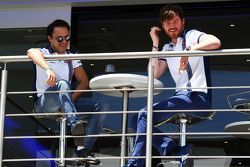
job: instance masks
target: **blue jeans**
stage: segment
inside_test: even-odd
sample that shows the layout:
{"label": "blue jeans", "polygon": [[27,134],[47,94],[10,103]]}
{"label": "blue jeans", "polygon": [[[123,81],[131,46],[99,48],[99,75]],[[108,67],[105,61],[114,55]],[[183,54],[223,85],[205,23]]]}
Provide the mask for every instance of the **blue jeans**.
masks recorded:
{"label": "blue jeans", "polygon": [[[61,80],[57,81],[56,85],[52,87],[50,87],[45,91],[61,91],[58,93],[44,93],[37,99],[34,108],[35,106],[35,111],[39,113],[43,113],[47,112],[50,113],[57,112],[72,113],[76,113],[76,109],[72,101],[71,93],[70,92],[66,92],[64,91],[70,90],[70,86],[68,82],[65,80]],[[79,122],[80,120],[79,116],[76,114],[68,114],[70,115],[66,115],[67,121],[71,128],[73,127],[75,123]]]}
{"label": "blue jeans", "polygon": [[[177,110],[204,109],[208,109],[211,107],[207,97],[207,94],[202,92],[180,91],[173,96],[165,100],[155,104],[154,103],[153,110]],[[167,155],[177,148],[178,144],[176,143],[170,138],[167,136],[154,135],[152,139],[152,144],[155,149],[162,155]],[[146,144],[146,137],[143,135],[137,135],[136,138],[134,147],[131,156],[145,156]],[[145,107],[139,112],[137,122],[137,133],[146,133],[147,125],[147,108]],[[157,113],[153,113],[153,125],[157,123],[167,119],[176,114],[175,112],[159,112]],[[138,167],[143,167],[146,159],[138,158],[131,158],[128,162],[128,166],[132,165]],[[203,117],[206,117],[210,114],[207,112],[191,112],[187,114],[195,115]],[[153,126],[153,133],[160,133],[161,131],[157,128]]]}
{"label": "blue jeans", "polygon": [[[105,105],[101,105],[101,103],[99,102],[95,102],[94,100],[86,98],[82,98],[78,99],[74,104],[72,101],[71,93],[69,92],[61,92],[57,93],[45,93],[40,96],[37,100],[35,104],[35,108],[36,112],[40,113],[49,112],[57,112],[62,111],[66,113],[77,113],[77,111],[82,112],[96,112],[104,110],[108,110],[109,109]],[[88,115],[82,115],[80,116],[76,114],[68,114],[70,115],[66,115],[67,121],[70,127],[71,128],[72,128],[74,124],[82,119],[87,120],[88,124],[87,125],[87,130],[86,135],[91,135],[98,134],[101,130],[100,124],[101,124],[104,118],[104,115],[97,114],[95,115],[90,114]],[[54,87],[50,87],[45,91],[61,91],[70,90],[70,86],[68,82],[64,80],[59,80]],[[96,140],[96,137],[88,137],[84,139],[84,146],[89,148],[93,148],[94,145]]]}
{"label": "blue jeans", "polygon": [[[83,115],[79,115],[82,120],[86,120],[87,122],[87,128],[86,135],[95,135],[99,134],[102,130],[101,125],[104,119],[105,119],[105,115],[103,114],[81,114]],[[93,112],[106,111],[108,110],[108,106],[99,102],[93,100],[89,98],[79,98],[75,103],[76,108],[78,112]],[[97,137],[86,137],[84,140],[84,146],[91,149],[94,145],[97,139]]]}

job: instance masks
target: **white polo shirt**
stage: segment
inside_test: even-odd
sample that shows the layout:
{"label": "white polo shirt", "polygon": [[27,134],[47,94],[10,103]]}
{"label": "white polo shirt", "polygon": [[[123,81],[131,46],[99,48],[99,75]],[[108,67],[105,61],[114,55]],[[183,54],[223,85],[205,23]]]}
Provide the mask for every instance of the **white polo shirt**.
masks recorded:
{"label": "white polo shirt", "polygon": [[[75,68],[82,66],[81,61],[79,60],[72,60],[71,62],[66,60],[57,60],[53,61],[47,61],[48,64],[50,68],[52,68],[56,75],[57,80],[63,80],[61,79],[68,81],[70,84],[71,82],[72,77]],[[47,76],[46,71],[37,65],[35,65],[36,68],[35,85],[37,91],[44,91],[49,87],[46,82],[47,80]],[[45,57],[49,55],[54,55],[58,53],[51,51],[51,49],[49,48],[41,48],[40,50],[43,52]],[[42,95],[42,92],[38,92],[37,95],[38,97]]]}
{"label": "white polo shirt", "polygon": [[[177,89],[180,88],[188,88],[192,90],[193,91],[198,91],[207,93],[207,89],[198,89],[201,88],[206,88],[207,86],[206,74],[205,72],[204,59],[201,55],[201,57],[189,57],[189,59],[188,60],[191,68],[192,74],[190,81],[191,86],[189,88],[188,84],[189,80],[188,78],[188,74],[186,70],[179,73],[179,69],[180,61],[181,57],[173,57],[159,58],[166,60],[169,70],[174,81],[176,85],[176,91],[182,90],[184,89]],[[184,40],[184,35],[178,37],[177,42],[176,44],[171,43],[167,44],[165,44],[162,51],[181,51],[187,47],[188,46],[193,46],[200,42],[199,41],[200,37],[205,34],[205,33],[195,30],[191,30],[186,33]],[[184,47],[183,45],[184,42]]]}

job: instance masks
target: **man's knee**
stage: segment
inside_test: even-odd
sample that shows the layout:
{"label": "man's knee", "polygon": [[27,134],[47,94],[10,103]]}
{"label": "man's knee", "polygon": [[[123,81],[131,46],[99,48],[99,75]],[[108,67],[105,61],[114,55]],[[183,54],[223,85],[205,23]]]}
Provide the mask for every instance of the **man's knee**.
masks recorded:
{"label": "man's knee", "polygon": [[68,81],[64,80],[58,80],[57,83],[56,83],[60,91],[61,90],[69,90],[70,89],[70,85]]}
{"label": "man's knee", "polygon": [[146,120],[147,116],[147,111],[143,110],[141,111],[140,111],[138,115],[138,119],[143,118],[145,118]]}

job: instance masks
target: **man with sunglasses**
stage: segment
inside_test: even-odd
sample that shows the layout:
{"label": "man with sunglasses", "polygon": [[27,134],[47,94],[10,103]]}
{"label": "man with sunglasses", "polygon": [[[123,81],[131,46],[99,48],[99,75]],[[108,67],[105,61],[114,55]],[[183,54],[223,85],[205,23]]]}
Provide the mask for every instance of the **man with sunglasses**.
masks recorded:
{"label": "man with sunglasses", "polygon": [[[99,114],[91,115],[90,118],[87,129],[85,131],[85,124],[80,119],[76,112],[79,111],[93,112],[100,111],[102,107],[100,103],[96,103],[90,99],[86,101],[81,99],[83,92],[68,92],[71,88],[71,82],[73,75],[77,83],[75,90],[84,90],[89,88],[89,81],[86,73],[83,68],[80,60],[60,60],[46,61],[44,57],[48,55],[71,54],[75,53],[68,49],[70,41],[70,27],[68,23],[63,20],[54,20],[47,28],[47,37],[49,44],[46,48],[32,48],[27,51],[27,55],[32,59],[35,65],[35,90],[38,92],[35,98],[35,106],[34,104],[35,111],[40,113],[47,112],[56,112],[61,111],[69,114],[66,115],[67,121],[71,129],[72,136],[79,136],[87,134],[96,133],[98,127],[97,125],[99,121],[97,118]],[[87,158],[88,163],[93,164],[100,164],[100,160],[96,159],[91,151],[96,139],[97,138],[81,138],[74,138],[75,144],[77,146],[76,151],[77,156],[83,158]],[[58,93],[44,93],[44,91],[58,91]],[[81,104],[77,104],[77,100],[81,100]],[[76,105],[81,107],[81,109],[76,108]]]}

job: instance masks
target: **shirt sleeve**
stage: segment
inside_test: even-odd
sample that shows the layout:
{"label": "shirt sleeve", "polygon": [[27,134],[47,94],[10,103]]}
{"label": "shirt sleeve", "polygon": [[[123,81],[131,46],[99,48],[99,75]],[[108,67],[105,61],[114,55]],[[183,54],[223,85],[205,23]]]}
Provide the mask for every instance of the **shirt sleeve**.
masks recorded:
{"label": "shirt sleeve", "polygon": [[43,53],[46,58],[47,54],[48,56],[49,54],[45,48],[38,48],[38,50],[39,50]]}
{"label": "shirt sleeve", "polygon": [[168,51],[169,49],[168,50],[169,46],[168,44],[165,44],[162,49],[162,51]]}
{"label": "shirt sleeve", "polygon": [[72,60],[72,64],[74,69],[78,67],[82,66],[82,64],[80,60]]}
{"label": "shirt sleeve", "polygon": [[205,33],[194,29],[189,31],[188,31],[186,35],[186,46],[192,46],[198,44],[200,41],[199,40],[201,36],[207,34]]}

